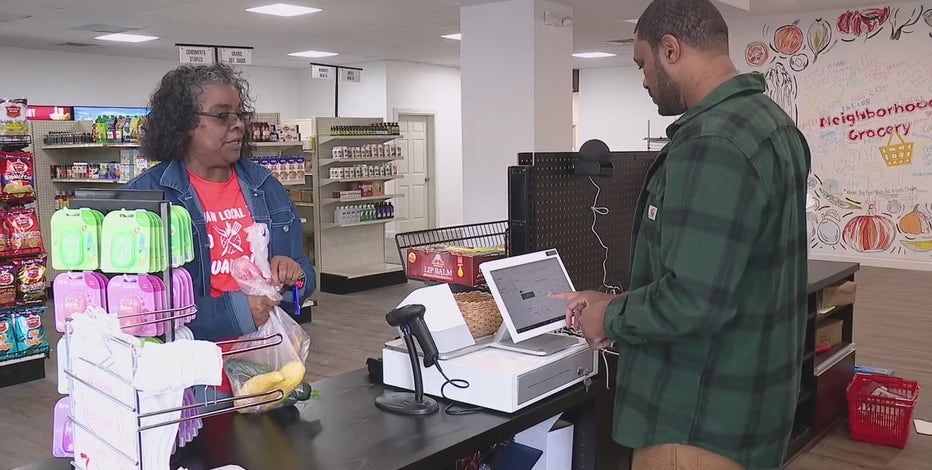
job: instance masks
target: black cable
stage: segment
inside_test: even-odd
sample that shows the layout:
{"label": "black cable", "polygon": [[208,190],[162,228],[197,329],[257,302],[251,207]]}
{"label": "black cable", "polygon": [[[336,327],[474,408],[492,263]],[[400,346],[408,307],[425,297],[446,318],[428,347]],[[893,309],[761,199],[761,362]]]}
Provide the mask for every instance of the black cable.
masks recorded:
{"label": "black cable", "polygon": [[[445,382],[441,387],[440,391],[443,398],[449,401],[453,401],[445,395],[445,391],[446,386],[451,385],[456,388],[465,389],[470,386],[469,382],[463,379],[450,379],[443,370],[439,362],[434,364],[445,380]],[[444,410],[446,414],[455,416],[473,414],[485,410],[481,407],[475,406],[461,406],[454,402],[447,405]]]}

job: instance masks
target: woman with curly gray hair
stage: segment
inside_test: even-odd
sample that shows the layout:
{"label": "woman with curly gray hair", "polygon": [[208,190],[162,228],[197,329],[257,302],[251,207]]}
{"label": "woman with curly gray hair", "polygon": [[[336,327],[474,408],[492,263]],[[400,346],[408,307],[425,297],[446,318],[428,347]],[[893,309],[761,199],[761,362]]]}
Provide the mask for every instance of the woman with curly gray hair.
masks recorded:
{"label": "woman with curly gray hair", "polygon": [[[255,222],[267,224],[270,234],[269,253],[273,284],[282,287],[298,286],[302,303],[315,289],[315,275],[313,267],[303,249],[301,224],[293,204],[282,185],[266,170],[249,159],[251,154],[249,129],[253,110],[248,84],[233,67],[222,64],[177,67],[165,75],[152,95],[141,144],[143,156],[162,162],[128,183],[126,189],[161,190],[172,204],[184,206],[192,216],[196,259],[185,266],[193,278],[198,312],[196,319],[188,325],[196,338],[214,341],[242,336],[254,331],[267,320],[276,303],[263,296],[250,296],[241,292],[230,271],[231,260],[254,255],[243,230]],[[287,311],[292,307],[287,303],[281,306]]]}

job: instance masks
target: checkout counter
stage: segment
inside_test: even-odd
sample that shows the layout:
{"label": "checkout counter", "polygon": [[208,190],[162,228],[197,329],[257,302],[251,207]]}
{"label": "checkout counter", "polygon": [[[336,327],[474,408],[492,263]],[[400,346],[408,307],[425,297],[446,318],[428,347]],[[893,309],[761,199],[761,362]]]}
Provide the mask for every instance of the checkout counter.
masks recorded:
{"label": "checkout counter", "polygon": [[[366,370],[361,369],[322,380],[312,385],[322,394],[318,401],[305,402],[259,415],[227,414],[205,419],[199,436],[177,454],[173,469],[182,466],[190,470],[207,470],[232,464],[251,470],[337,470],[454,469],[458,460],[497,443],[511,439],[514,435],[559,413],[574,425],[572,469],[616,470],[625,452],[611,441],[613,390],[606,390],[605,378],[613,385],[615,361],[609,360],[609,371],[600,370],[589,387],[577,384],[511,413],[488,411],[459,416],[448,415],[442,411],[432,415],[416,417],[393,414],[379,410],[372,403],[387,387],[370,378]],[[853,372],[853,348],[841,349],[823,357],[815,356],[813,366],[824,366],[817,377],[808,402],[802,397],[797,420],[802,424],[798,433],[794,430],[794,439],[788,459],[810,447],[829,431],[842,415],[844,399],[843,385]],[[853,263],[809,261],[809,292],[814,302],[824,289],[851,280],[859,266]],[[16,470],[66,470],[71,468],[69,459],[49,459]],[[437,398],[442,408],[450,402]],[[813,318],[810,323],[814,328],[819,320]],[[820,383],[819,377],[832,378]]]}

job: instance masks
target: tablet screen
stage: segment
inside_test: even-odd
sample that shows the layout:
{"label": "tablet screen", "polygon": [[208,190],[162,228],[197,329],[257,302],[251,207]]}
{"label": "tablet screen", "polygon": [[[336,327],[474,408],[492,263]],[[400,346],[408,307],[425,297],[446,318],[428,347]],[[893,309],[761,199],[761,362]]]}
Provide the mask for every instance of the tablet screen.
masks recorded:
{"label": "tablet screen", "polygon": [[562,321],[565,317],[567,301],[549,298],[549,294],[568,292],[572,289],[557,257],[548,258],[523,264],[496,269],[490,272],[496,288],[507,311],[502,313],[509,316],[518,334],[556,321]]}

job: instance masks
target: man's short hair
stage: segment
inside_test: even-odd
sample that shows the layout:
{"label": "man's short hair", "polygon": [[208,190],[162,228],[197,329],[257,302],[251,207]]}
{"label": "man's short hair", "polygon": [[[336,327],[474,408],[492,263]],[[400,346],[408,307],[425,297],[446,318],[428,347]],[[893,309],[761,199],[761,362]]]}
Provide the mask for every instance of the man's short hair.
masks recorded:
{"label": "man's short hair", "polygon": [[711,0],[653,0],[640,17],[635,28],[637,39],[646,41],[656,53],[663,36],[672,35],[690,47],[703,51],[728,53],[728,27],[719,10],[712,4]]}

